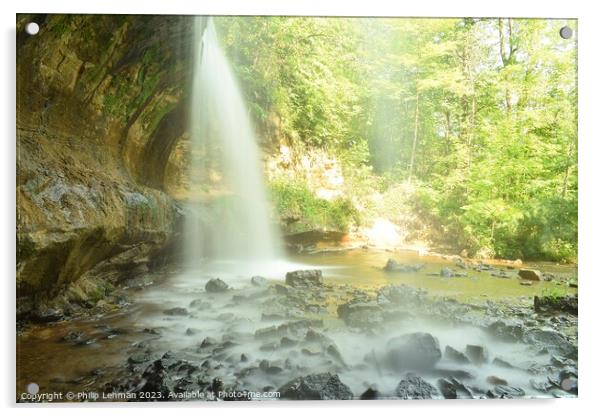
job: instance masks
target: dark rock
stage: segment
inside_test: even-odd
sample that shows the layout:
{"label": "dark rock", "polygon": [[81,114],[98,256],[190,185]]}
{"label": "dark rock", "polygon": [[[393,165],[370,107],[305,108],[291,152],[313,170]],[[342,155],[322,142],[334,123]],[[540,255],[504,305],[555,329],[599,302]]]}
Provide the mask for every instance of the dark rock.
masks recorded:
{"label": "dark rock", "polygon": [[483,263],[479,263],[475,268],[476,271],[478,272],[485,271],[489,271],[493,270],[493,267],[491,265]]}
{"label": "dark rock", "polygon": [[440,274],[441,277],[447,277],[447,278],[455,276],[454,275],[454,271],[450,268],[449,268],[446,267],[441,269],[439,274]]}
{"label": "dark rock", "polygon": [[492,362],[493,365],[503,368],[514,368],[514,366],[508,362],[500,358],[496,357]]}
{"label": "dark rock", "polygon": [[224,390],[224,383],[221,379],[216,377],[216,378],[213,379],[211,385],[211,391],[212,391],[216,394],[220,393],[219,392]]}
{"label": "dark rock", "polygon": [[565,367],[575,367],[576,365],[575,361],[571,359],[552,355],[550,359],[550,364],[556,367],[564,368]]}
{"label": "dark rock", "polygon": [[219,293],[227,291],[229,288],[227,284],[225,282],[218,278],[213,278],[208,281],[205,286],[205,290],[210,293]]}
{"label": "dark rock", "polygon": [[521,397],[525,395],[525,391],[521,388],[503,385],[499,385],[494,388],[495,393],[496,393],[502,398],[510,398]]}
{"label": "dark rock", "polygon": [[534,310],[539,313],[552,313],[565,312],[577,316],[578,314],[578,295],[573,296],[553,297],[550,296],[534,297]]}
{"label": "dark rock", "polygon": [[323,283],[322,275],[322,271],[318,269],[312,270],[299,270],[287,273],[285,279],[285,283],[290,286],[313,286],[311,285],[321,286]]}
{"label": "dark rock", "polygon": [[486,349],[482,346],[474,345],[466,345],[466,354],[473,363],[477,365],[481,365],[487,362],[487,353]]}
{"label": "dark rock", "polygon": [[467,274],[454,271],[453,269],[446,267],[445,267],[440,270],[439,276],[442,277],[446,278],[459,277],[467,277]]}
{"label": "dark rock", "polygon": [[197,329],[189,328],[188,327],[185,333],[188,336],[192,336],[197,334],[200,332]]}
{"label": "dark rock", "polygon": [[212,306],[211,305],[210,303],[202,299],[196,299],[192,301],[191,301],[189,305],[190,308],[193,308],[199,310],[203,310],[208,309]]}
{"label": "dark rock", "polygon": [[31,315],[32,322],[39,323],[46,323],[55,322],[60,320],[64,318],[64,314],[62,310],[58,309],[50,308],[40,308]]}
{"label": "dark rock", "polygon": [[391,304],[398,305],[412,305],[421,303],[425,300],[427,292],[421,289],[417,289],[403,284],[391,285],[379,289],[377,296],[377,301],[379,305]]}
{"label": "dark rock", "polygon": [[282,398],[297,400],[349,400],[353,399],[353,394],[349,387],[342,383],[338,375],[329,373],[319,373],[297,378],[287,383],[279,389]]}
{"label": "dark rock", "polygon": [[545,380],[539,381],[531,379],[530,382],[531,387],[536,390],[543,392],[547,392],[555,386],[548,380]]}
{"label": "dark rock", "polygon": [[390,366],[395,370],[414,369],[431,369],[440,360],[442,356],[438,340],[429,333],[418,332],[400,336],[389,340],[387,344],[387,359]]}
{"label": "dark rock", "polygon": [[382,310],[378,304],[374,301],[366,302],[359,302],[354,301],[337,306],[337,315],[350,327],[361,328],[371,328],[382,323],[383,319],[383,315]]}
{"label": "dark rock", "polygon": [[541,271],[533,269],[528,269],[524,268],[519,270],[518,274],[522,279],[534,281],[541,281],[543,280],[543,276],[541,272]]}
{"label": "dark rock", "polygon": [[278,314],[270,314],[262,313],[261,317],[261,321],[281,321],[285,319],[284,315]]}
{"label": "dark rock", "polygon": [[217,316],[217,320],[224,321],[228,321],[234,319],[235,317],[234,313],[230,312],[227,312],[220,314]]}
{"label": "dark rock", "polygon": [[289,348],[297,345],[298,343],[298,341],[290,338],[288,337],[282,337],[280,341],[280,346],[284,348]]}
{"label": "dark rock", "polygon": [[211,337],[206,337],[201,343],[201,348],[204,348],[216,345],[217,344],[217,340]]}
{"label": "dark rock", "polygon": [[304,332],[311,327],[323,327],[323,321],[319,319],[302,319],[295,321],[288,322],[277,326],[273,325],[269,327],[256,329],[254,336],[258,339],[266,339],[285,336],[298,336],[300,332]]}
{"label": "dark rock", "polygon": [[545,348],[548,350],[567,358],[576,359],[577,357],[577,347],[571,343],[560,333],[552,330],[534,328],[527,332],[524,337],[524,341],[538,347]]}
{"label": "dark rock", "polygon": [[98,341],[94,338],[85,338],[78,340],[75,344],[78,346],[87,346],[93,344],[94,344]]}
{"label": "dark rock", "polygon": [[436,375],[446,378],[452,377],[456,379],[465,380],[473,379],[475,378],[474,374],[473,374],[468,371],[460,369],[435,368],[435,369],[429,371]]}
{"label": "dark rock", "polygon": [[274,285],[274,289],[278,295],[287,295],[289,292],[289,288],[281,284],[278,284]]}
{"label": "dark rock", "polygon": [[514,342],[518,341],[522,341],[524,334],[524,328],[522,324],[513,322],[507,322],[500,320],[494,322],[487,327],[487,332],[492,335],[506,341],[510,341]]}
{"label": "dark rock", "polygon": [[346,367],[346,364],[338,348],[335,344],[331,344],[326,347],[326,353],[336,361],[337,363]]}
{"label": "dark rock", "polygon": [[253,276],[251,279],[251,280],[252,285],[259,287],[263,287],[267,285],[268,283],[267,279],[261,276]]}
{"label": "dark rock", "polygon": [[456,388],[454,384],[450,381],[447,379],[439,379],[437,383],[440,391],[445,399],[456,399],[458,398]]}
{"label": "dark rock", "polygon": [[502,270],[495,270],[497,271],[492,271],[490,272],[491,276],[496,277],[508,279],[511,277],[506,271]]}
{"label": "dark rock", "polygon": [[131,364],[140,364],[145,362],[150,361],[151,358],[149,354],[145,353],[138,353],[133,355],[128,358],[128,362]]}
{"label": "dark rock", "polygon": [[466,355],[450,346],[446,346],[444,353],[445,358],[446,358],[457,363],[464,364],[468,364],[471,362],[470,361]]}
{"label": "dark rock", "polygon": [[262,351],[267,352],[271,352],[276,350],[279,348],[279,344],[275,342],[271,342],[263,344],[258,348]]}
{"label": "dark rock", "polygon": [[375,389],[372,387],[370,387],[360,395],[360,400],[377,400],[379,397],[379,392]]}
{"label": "dark rock", "polygon": [[85,333],[81,331],[69,331],[66,335],[62,337],[62,340],[66,342],[72,342],[74,343],[79,342],[85,339]]}
{"label": "dark rock", "polygon": [[179,307],[176,307],[162,311],[165,315],[174,316],[185,316],[189,314],[189,313],[186,308]]}
{"label": "dark rock", "polygon": [[390,272],[414,273],[422,270],[426,265],[422,263],[412,264],[403,264],[399,263],[392,259],[389,259],[386,264],[383,270]]}
{"label": "dark rock", "polygon": [[458,257],[457,257],[454,262],[457,268],[466,269],[469,267],[468,263],[463,260],[462,258]]}
{"label": "dark rock", "polygon": [[[170,379],[164,360],[160,359],[155,361],[147,367],[142,376],[144,380],[143,384],[137,389],[137,392],[144,392],[150,394],[148,400],[153,400],[164,401],[168,400],[169,395],[173,390],[174,384],[172,380]],[[157,396],[156,393],[160,393],[160,396]]]}
{"label": "dark rock", "polygon": [[259,367],[261,370],[267,374],[277,374],[283,371],[284,370],[280,367],[271,363],[267,360],[261,360]]}
{"label": "dark rock", "polygon": [[439,379],[437,384],[441,392],[446,399],[456,399],[473,398],[472,392],[462,383],[454,377],[448,377]]}
{"label": "dark rock", "polygon": [[441,398],[441,395],[435,387],[420,377],[412,373],[408,373],[399,383],[395,391],[396,395],[404,400],[423,399],[434,399]]}
{"label": "dark rock", "polygon": [[317,349],[311,348],[302,348],[301,351],[302,354],[308,356],[317,356],[322,355],[322,351]]}

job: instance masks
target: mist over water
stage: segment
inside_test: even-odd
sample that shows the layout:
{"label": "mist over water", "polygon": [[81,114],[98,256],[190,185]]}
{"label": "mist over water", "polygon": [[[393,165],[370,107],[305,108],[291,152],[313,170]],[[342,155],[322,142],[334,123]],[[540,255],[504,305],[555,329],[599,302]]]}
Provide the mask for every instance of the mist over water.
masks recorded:
{"label": "mist over water", "polygon": [[219,260],[264,262],[269,263],[282,257],[277,229],[270,222],[269,206],[261,172],[260,155],[253,129],[239,89],[226,57],[220,48],[215,29],[211,19],[203,29],[202,18],[198,17],[196,21],[194,70],[191,106],[191,138],[193,155],[206,151],[206,158],[192,158],[191,175],[198,175],[205,170],[200,159],[216,160],[219,164],[223,185],[227,188],[219,203],[212,201],[214,211],[210,221],[204,218],[202,204],[198,202],[203,189],[193,189],[187,222],[187,252],[189,263],[195,266],[203,256]]}

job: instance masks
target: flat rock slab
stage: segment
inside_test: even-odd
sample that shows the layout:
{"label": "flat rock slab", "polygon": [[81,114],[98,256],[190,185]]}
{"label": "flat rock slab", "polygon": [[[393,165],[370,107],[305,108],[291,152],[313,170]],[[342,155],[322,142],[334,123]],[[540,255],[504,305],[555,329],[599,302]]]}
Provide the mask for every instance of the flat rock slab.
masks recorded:
{"label": "flat rock slab", "polygon": [[542,281],[544,280],[542,272],[538,270],[534,269],[524,269],[524,268],[519,270],[518,275],[523,279],[533,281]]}
{"label": "flat rock slab", "polygon": [[325,373],[319,373],[297,378],[287,383],[279,389],[283,398],[297,400],[349,400],[353,399],[353,394],[349,387],[342,383],[337,374]]}
{"label": "flat rock slab", "polygon": [[299,270],[286,273],[285,282],[286,284],[292,286],[305,286],[316,285],[321,286],[323,283],[322,275],[322,271],[318,269],[311,270]]}
{"label": "flat rock slab", "polygon": [[402,399],[406,400],[425,399],[438,399],[442,397],[437,388],[420,377],[412,373],[409,373],[401,380],[396,389],[396,395]]}

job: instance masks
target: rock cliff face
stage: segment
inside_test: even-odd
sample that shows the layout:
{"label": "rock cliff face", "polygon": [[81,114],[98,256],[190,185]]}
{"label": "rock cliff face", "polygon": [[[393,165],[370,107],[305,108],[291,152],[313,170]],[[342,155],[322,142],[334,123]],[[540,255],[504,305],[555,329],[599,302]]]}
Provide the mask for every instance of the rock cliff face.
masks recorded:
{"label": "rock cliff face", "polygon": [[[18,15],[17,20],[17,274],[18,310],[25,312],[61,295],[65,301],[82,301],[106,282],[113,284],[147,270],[155,264],[177,234],[182,215],[174,196],[174,189],[182,181],[185,159],[183,152],[173,151],[186,140],[187,92],[193,21],[187,17],[43,15]],[[40,34],[31,37],[22,30],[29,20],[40,24]]]}

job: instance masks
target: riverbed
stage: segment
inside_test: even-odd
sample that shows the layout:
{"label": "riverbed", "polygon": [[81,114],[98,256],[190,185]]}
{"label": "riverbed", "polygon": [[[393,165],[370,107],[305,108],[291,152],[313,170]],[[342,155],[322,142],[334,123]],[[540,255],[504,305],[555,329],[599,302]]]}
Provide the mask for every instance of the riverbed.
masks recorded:
{"label": "riverbed", "polygon": [[[571,346],[576,344],[577,318],[566,314],[545,316],[532,311],[533,296],[560,289],[570,295],[577,291],[564,283],[576,275],[576,267],[542,263],[521,265],[554,274],[554,280],[524,284],[515,265],[498,265],[487,270],[460,268],[456,262],[438,255],[421,256],[414,252],[354,249],[291,256],[287,262],[247,264],[220,261],[201,266],[196,270],[163,270],[154,283],[143,289],[125,289],[130,303],[114,311],[90,317],[40,325],[29,325],[17,338],[17,399],[30,383],[38,384],[41,392],[144,392],[143,381],[155,376],[152,369],[157,362],[167,365],[158,387],[167,391],[201,391],[205,393],[250,391],[264,393],[266,401],[295,378],[330,372],[358,398],[373,390],[380,399],[404,398],[398,384],[408,371],[390,360],[390,340],[410,334],[427,334],[437,341],[441,356],[422,368],[408,368],[438,389],[433,398],[443,397],[442,380],[455,380],[463,386],[454,389],[472,398],[574,396],[577,389],[556,387],[549,380],[558,380],[562,371],[576,379],[577,362]],[[321,269],[323,284],[296,287],[284,283],[286,272],[303,269]],[[402,264],[424,264],[417,272],[388,272],[382,269],[390,258]],[[230,287],[224,292],[207,292],[206,282],[218,277]],[[365,305],[362,314],[343,316],[340,305]],[[469,345],[483,348],[482,361],[468,355]],[[461,277],[443,277],[440,271],[446,267],[458,272]],[[139,396],[137,400],[165,399],[161,397]],[[446,350],[450,348],[465,357],[459,358]],[[490,330],[497,322],[505,323],[500,329]],[[265,277],[252,284],[251,276]],[[553,333],[551,345],[544,345],[549,336]],[[502,269],[504,277],[496,277]]]}

